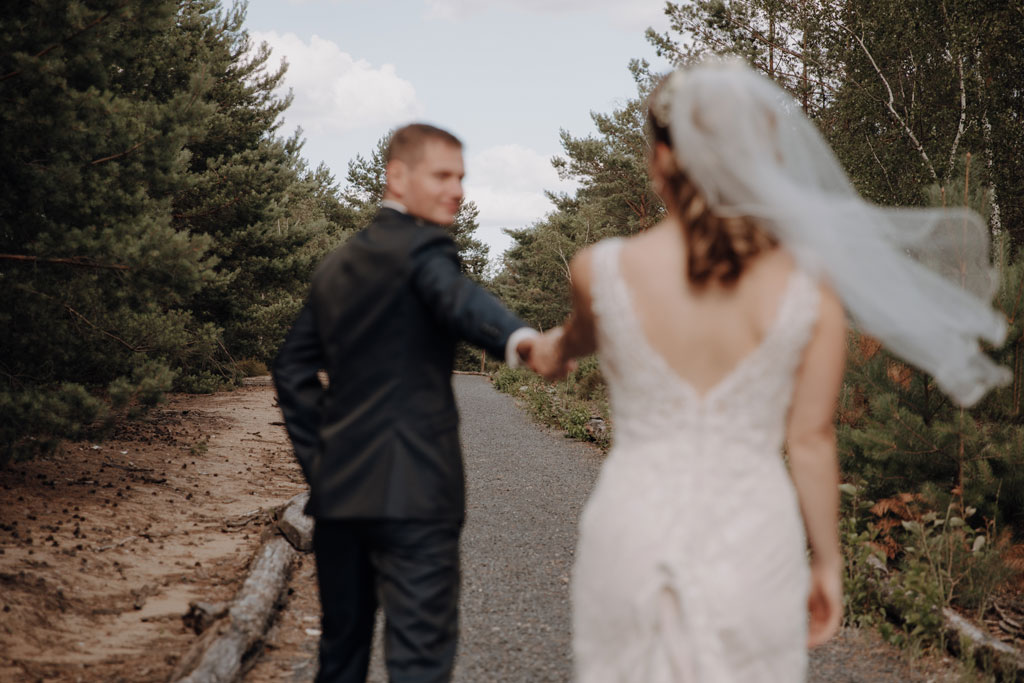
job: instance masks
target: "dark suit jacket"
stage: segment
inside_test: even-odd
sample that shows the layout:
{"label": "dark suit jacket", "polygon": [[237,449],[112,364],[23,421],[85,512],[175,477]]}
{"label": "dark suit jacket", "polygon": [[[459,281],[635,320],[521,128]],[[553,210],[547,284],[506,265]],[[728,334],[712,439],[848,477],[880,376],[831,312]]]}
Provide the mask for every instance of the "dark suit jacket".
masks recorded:
{"label": "dark suit jacket", "polygon": [[[464,474],[458,435],[458,419],[451,382],[456,341],[462,338],[503,359],[509,334],[525,324],[505,309],[495,298],[461,274],[456,246],[444,229],[385,207],[372,224],[326,257],[313,276],[311,293],[274,362],[273,374],[279,402],[295,452],[312,491],[307,512],[320,519],[382,518],[387,519],[461,519],[464,515]],[[326,369],[330,383],[325,391],[316,376],[319,369]]]}

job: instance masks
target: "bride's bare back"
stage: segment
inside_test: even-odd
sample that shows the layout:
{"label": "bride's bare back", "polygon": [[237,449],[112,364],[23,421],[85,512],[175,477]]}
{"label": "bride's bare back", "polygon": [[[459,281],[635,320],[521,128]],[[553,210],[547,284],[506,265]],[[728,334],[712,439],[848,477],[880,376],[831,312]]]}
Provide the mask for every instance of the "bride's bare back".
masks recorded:
{"label": "bride's bare back", "polygon": [[700,290],[688,282],[685,273],[685,247],[682,232],[674,223],[667,221],[625,242],[622,252],[621,272],[629,291],[647,344],[687,383],[699,394],[704,395],[727,376],[759,347],[774,323],[794,266],[790,256],[778,248],[759,256],[748,266],[737,283],[727,286],[713,282]]}

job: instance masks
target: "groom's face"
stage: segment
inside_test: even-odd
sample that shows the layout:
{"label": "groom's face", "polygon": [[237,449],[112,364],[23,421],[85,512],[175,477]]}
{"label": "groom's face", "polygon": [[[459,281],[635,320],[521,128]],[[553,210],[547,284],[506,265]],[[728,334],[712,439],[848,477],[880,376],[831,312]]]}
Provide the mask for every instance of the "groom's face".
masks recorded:
{"label": "groom's face", "polygon": [[388,186],[400,202],[404,204],[410,214],[440,225],[448,225],[452,223],[463,199],[462,181],[465,174],[461,148],[443,141],[427,139],[424,143],[419,157],[410,162],[395,160],[388,166]]}

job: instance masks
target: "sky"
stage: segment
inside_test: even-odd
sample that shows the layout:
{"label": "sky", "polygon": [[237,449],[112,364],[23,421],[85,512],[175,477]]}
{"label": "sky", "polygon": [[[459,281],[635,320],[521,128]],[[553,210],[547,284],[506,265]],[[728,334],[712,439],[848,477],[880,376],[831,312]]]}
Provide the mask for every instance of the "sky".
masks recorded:
{"label": "sky", "polygon": [[637,93],[627,67],[631,58],[645,58],[661,71],[668,68],[643,37],[647,27],[666,31],[665,0],[249,0],[246,26],[254,40],[272,47],[271,64],[276,66],[283,57],[289,66],[283,89],[295,96],[279,132],[288,136],[299,126],[305,139],[304,155],[313,167],[324,162],[343,186],[349,161],[359,154],[369,157],[380,138],[395,126],[421,120],[450,130],[463,140],[466,165],[465,195],[480,207],[478,236],[490,246],[492,262],[512,243],[501,229],[528,227],[553,209],[543,191],[572,191],[572,185],[559,179],[549,160],[561,153],[560,128],[580,137],[595,132],[589,112],[610,112]]}

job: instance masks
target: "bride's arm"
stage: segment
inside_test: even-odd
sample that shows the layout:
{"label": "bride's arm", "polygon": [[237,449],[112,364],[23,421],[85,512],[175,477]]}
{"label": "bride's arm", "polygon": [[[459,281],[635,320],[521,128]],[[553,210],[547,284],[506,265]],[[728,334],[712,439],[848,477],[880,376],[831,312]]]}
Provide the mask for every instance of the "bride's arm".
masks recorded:
{"label": "bride's arm", "polygon": [[528,362],[533,369],[548,379],[557,379],[565,376],[573,367],[572,359],[592,353],[596,350],[595,326],[591,298],[591,271],[592,251],[589,247],[578,253],[570,263],[569,270],[571,282],[572,311],[564,324],[550,330],[535,341],[530,351]]}
{"label": "bride's arm", "polygon": [[841,558],[838,534],[838,489],[839,479],[835,432],[835,412],[844,369],[846,349],[846,319],[841,303],[828,288],[823,287],[818,322],[806,349],[797,375],[787,427],[787,442],[791,473],[812,552],[811,576],[809,645],[814,646],[830,638],[838,628],[842,615],[841,588]]}
{"label": "bride's arm", "polygon": [[590,248],[581,251],[570,262],[571,293],[573,308],[567,320],[562,327],[563,331],[559,340],[558,348],[560,357],[564,359],[576,358],[593,353],[596,349],[596,337],[594,316],[592,310],[591,287],[591,269],[592,253]]}

